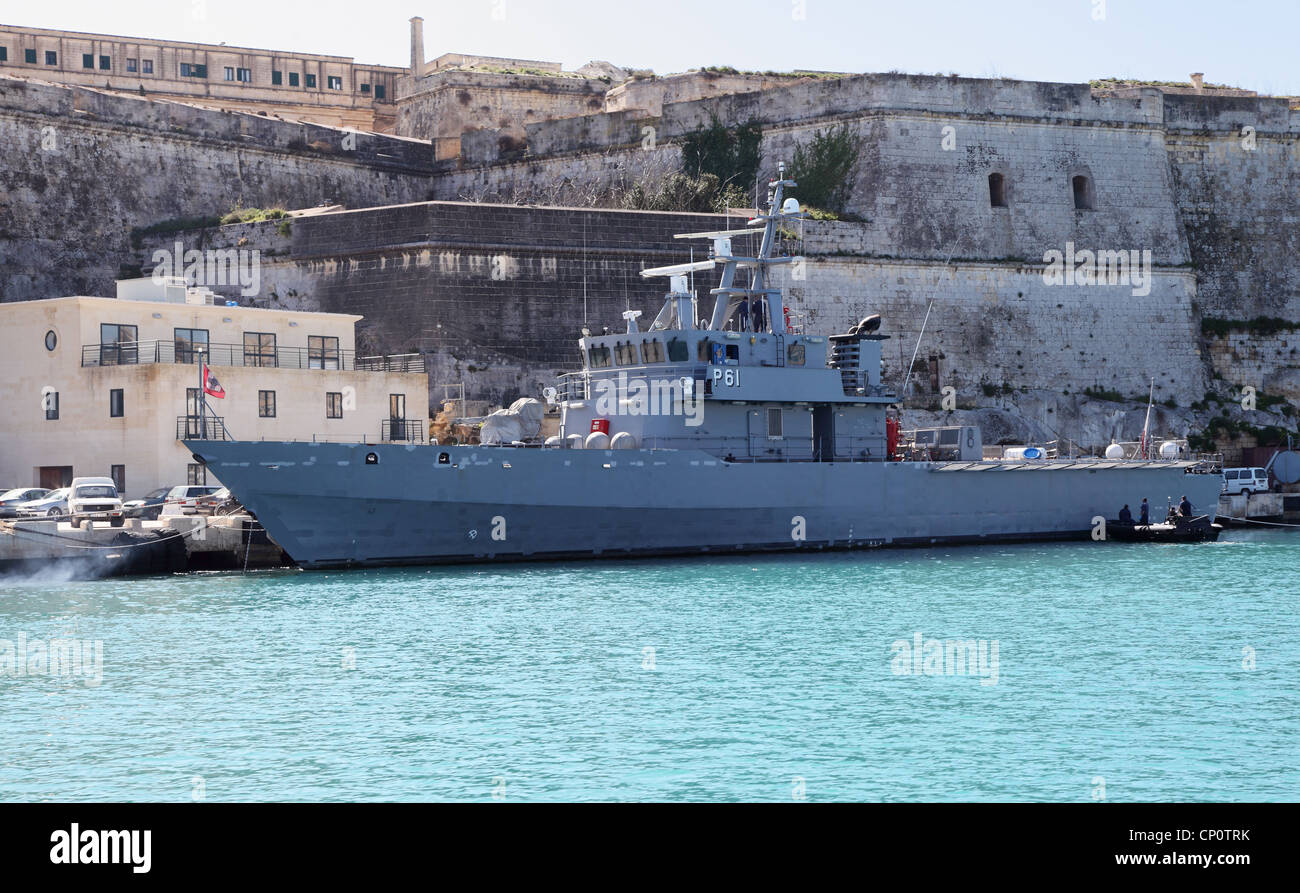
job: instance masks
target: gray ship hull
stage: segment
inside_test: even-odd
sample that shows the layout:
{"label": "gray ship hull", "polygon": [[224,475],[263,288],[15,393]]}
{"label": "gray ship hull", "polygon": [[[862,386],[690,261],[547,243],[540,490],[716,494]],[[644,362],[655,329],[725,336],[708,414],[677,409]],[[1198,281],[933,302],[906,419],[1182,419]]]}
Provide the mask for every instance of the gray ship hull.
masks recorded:
{"label": "gray ship hull", "polygon": [[214,441],[185,442],[260,521],[272,538],[301,566],[315,568],[517,560],[860,548],[1090,537],[1096,517],[1114,518],[1120,506],[1149,498],[1153,515],[1163,516],[1167,502],[1187,495],[1199,512],[1215,513],[1220,485],[1218,476],[1185,473],[1188,463],[1044,462],[1011,463],[807,462],[727,463],[699,450],[568,450],[471,446],[424,446]]}

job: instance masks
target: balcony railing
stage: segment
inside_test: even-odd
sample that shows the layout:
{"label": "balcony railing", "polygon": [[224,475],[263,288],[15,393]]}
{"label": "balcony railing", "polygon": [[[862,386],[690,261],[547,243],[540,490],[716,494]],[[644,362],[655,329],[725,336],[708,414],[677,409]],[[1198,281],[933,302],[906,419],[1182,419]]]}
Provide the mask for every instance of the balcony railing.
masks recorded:
{"label": "balcony railing", "polygon": [[425,419],[386,419],[381,422],[381,442],[390,442],[423,443],[426,426]]}
{"label": "balcony railing", "polygon": [[424,357],[420,353],[382,356],[357,356],[353,350],[324,350],[305,347],[246,347],[241,344],[212,343],[200,346],[166,340],[91,344],[82,346],[81,365],[86,367],[147,364],[194,364],[201,354],[211,366],[236,366],[297,369],[420,373],[426,371]]}
{"label": "balcony railing", "polygon": [[176,418],[177,432],[176,436],[177,440],[228,440],[232,439],[224,423],[223,417],[205,415],[201,420],[198,416],[180,416]]}

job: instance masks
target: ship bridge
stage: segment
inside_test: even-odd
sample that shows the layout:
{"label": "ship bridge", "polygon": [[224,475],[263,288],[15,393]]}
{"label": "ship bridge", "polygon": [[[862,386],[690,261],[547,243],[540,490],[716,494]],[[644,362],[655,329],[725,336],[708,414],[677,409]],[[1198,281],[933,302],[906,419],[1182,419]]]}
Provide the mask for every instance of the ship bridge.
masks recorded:
{"label": "ship bridge", "polygon": [[[829,336],[809,334],[789,322],[781,290],[768,285],[770,268],[804,262],[802,257],[773,254],[780,224],[805,217],[796,199],[783,199],[784,190],[797,184],[784,178],[783,174],[769,185],[769,212],[752,218],[744,229],[680,234],[678,238],[707,240],[711,246],[707,259],[643,270],[641,276],[669,280],[662,308],[647,328],[641,329],[640,311],[624,312],[625,332],[593,334],[585,329],[579,343],[583,370],[560,377],[554,397],[563,409],[561,432],[552,445],[589,448],[650,448],[699,449],[734,461],[883,461],[886,457],[885,408],[898,399],[882,384],[880,372],[883,335],[877,334],[878,316],[867,319],[847,333]],[[700,315],[700,296],[691,285],[695,275],[720,270],[709,317]],[[738,251],[738,243],[756,241],[753,251]]]}

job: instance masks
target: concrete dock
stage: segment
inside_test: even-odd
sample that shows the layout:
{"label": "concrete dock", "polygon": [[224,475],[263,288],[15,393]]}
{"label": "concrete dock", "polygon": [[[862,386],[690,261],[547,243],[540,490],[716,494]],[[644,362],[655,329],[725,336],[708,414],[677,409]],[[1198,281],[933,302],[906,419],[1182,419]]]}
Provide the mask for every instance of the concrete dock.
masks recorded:
{"label": "concrete dock", "polygon": [[69,523],[52,520],[21,520],[0,522],[0,573],[29,573],[56,567],[78,578],[211,570],[276,567],[290,563],[282,550],[269,539],[256,521],[245,514],[215,518],[204,516],[165,516],[156,522],[129,518],[120,529],[101,522],[74,528]]}
{"label": "concrete dock", "polygon": [[1300,493],[1263,493],[1220,495],[1217,521],[1223,525],[1244,527],[1278,525],[1300,525]]}

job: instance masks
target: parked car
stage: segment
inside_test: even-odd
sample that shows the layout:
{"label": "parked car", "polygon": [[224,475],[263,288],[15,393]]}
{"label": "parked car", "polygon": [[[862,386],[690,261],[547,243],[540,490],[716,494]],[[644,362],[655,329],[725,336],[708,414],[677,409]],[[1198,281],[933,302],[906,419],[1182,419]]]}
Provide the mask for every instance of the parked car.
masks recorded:
{"label": "parked car", "polygon": [[19,516],[18,506],[22,503],[38,499],[48,494],[50,490],[43,488],[28,488],[11,489],[0,494],[0,518],[15,518]]}
{"label": "parked car", "polygon": [[61,518],[68,513],[67,499],[70,493],[70,488],[61,488],[49,492],[39,498],[19,504],[17,508],[20,518]]}
{"label": "parked car", "polygon": [[124,523],[123,507],[116,485],[112,479],[107,477],[78,477],[73,480],[70,488],[71,492],[68,498],[68,512],[72,526],[77,529],[84,520],[105,520],[115,527],[121,527]]}
{"label": "parked car", "polygon": [[174,487],[167,493],[161,514],[167,515],[188,514],[195,514],[198,510],[200,505],[209,505],[213,503],[213,497],[221,488],[214,485],[183,485]]}
{"label": "parked car", "polygon": [[242,505],[231,493],[229,489],[224,487],[212,494],[211,501],[199,504],[196,509],[197,513],[215,516],[227,516],[248,513]]}
{"label": "parked car", "polygon": [[153,520],[157,520],[163,509],[166,497],[172,488],[164,487],[151,491],[143,497],[123,502],[124,516]]}
{"label": "parked car", "polygon": [[1250,468],[1225,468],[1223,472],[1224,483],[1222,491],[1231,494],[1244,494],[1264,492],[1269,492],[1268,472],[1260,466]]}

